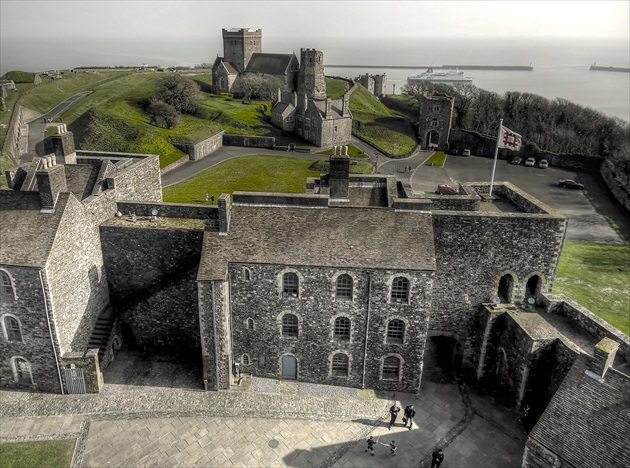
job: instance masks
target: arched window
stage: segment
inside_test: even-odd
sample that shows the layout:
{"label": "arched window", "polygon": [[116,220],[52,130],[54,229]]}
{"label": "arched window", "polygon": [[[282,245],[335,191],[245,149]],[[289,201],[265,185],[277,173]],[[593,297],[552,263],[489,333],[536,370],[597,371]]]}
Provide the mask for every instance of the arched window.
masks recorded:
{"label": "arched window", "polygon": [[535,298],[537,297],[540,291],[541,285],[541,279],[538,275],[533,275],[528,279],[526,286],[526,298],[532,297]]}
{"label": "arched window", "polygon": [[400,374],[400,359],[394,356],[391,356],[384,359],[383,363],[382,380],[399,380]]}
{"label": "arched window", "polygon": [[254,320],[252,318],[248,318],[247,321],[247,329],[250,330],[254,330]]}
{"label": "arched window", "polygon": [[409,282],[407,278],[403,277],[395,277],[392,283],[391,296],[391,300],[397,302],[408,302],[409,294]]}
{"label": "arched window", "polygon": [[332,365],[332,376],[337,377],[347,377],[349,374],[349,359],[347,355],[342,353],[338,353],[333,356]]}
{"label": "arched window", "polygon": [[394,319],[389,322],[387,328],[387,332],[386,343],[402,344],[404,342],[405,324],[402,320]]}
{"label": "arched window", "polygon": [[335,339],[346,340],[350,340],[350,320],[345,317],[339,317],[335,320],[334,327],[334,331],[333,336]]}
{"label": "arched window", "polygon": [[353,295],[353,281],[351,276],[347,274],[342,274],[337,278],[336,285],[336,300],[345,301],[352,301]]}
{"label": "arched window", "polygon": [[296,315],[290,314],[285,314],[282,319],[282,336],[287,337],[298,337],[298,331],[299,330],[298,323],[298,319]]}
{"label": "arched window", "polygon": [[0,294],[3,298],[7,298],[14,299],[15,297],[14,291],[13,284],[11,277],[6,271],[0,270]]}
{"label": "arched window", "polygon": [[249,365],[251,364],[251,360],[249,355],[247,354],[243,354],[241,358],[241,361],[243,365]]}
{"label": "arched window", "polygon": [[248,268],[243,268],[243,280],[247,281],[251,281],[252,275],[251,270]]}
{"label": "arched window", "polygon": [[283,275],[282,290],[284,297],[298,297],[299,293],[299,279],[296,273],[288,272]]}
{"label": "arched window", "polygon": [[25,384],[31,384],[33,383],[32,379],[31,366],[29,362],[25,359],[21,357],[16,357],[12,359],[13,363],[14,378],[15,382]]}
{"label": "arched window", "polygon": [[512,294],[514,282],[512,275],[506,274],[500,278],[497,294],[501,303],[511,303],[512,299]]}
{"label": "arched window", "polygon": [[10,316],[5,316],[3,320],[3,325],[7,341],[13,341],[22,342],[22,334],[20,324],[18,319],[14,317]]}

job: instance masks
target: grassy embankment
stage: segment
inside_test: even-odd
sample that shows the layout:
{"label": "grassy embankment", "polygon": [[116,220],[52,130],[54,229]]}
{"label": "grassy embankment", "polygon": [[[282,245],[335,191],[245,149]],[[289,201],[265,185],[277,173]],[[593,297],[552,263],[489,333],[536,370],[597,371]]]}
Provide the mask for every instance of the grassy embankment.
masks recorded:
{"label": "grassy embankment", "polygon": [[72,440],[58,440],[29,442],[7,443],[0,444],[0,465],[4,468],[35,468],[39,467],[60,468],[68,468],[71,464],[76,441]]}
{"label": "grassy embankment", "polygon": [[[175,185],[163,189],[163,197],[165,201],[181,203],[203,203],[206,191],[217,199],[221,193],[231,193],[238,190],[249,191],[289,193],[304,193],[306,177],[318,177],[323,173],[328,171],[328,161],[312,159],[265,155],[239,157],[225,161]],[[351,166],[351,173],[372,173],[372,165],[366,161]]]}
{"label": "grassy embankment", "polygon": [[553,290],[553,294],[565,294],[582,305],[626,334],[630,336],[630,244],[621,245],[571,241],[565,241],[560,259]]}

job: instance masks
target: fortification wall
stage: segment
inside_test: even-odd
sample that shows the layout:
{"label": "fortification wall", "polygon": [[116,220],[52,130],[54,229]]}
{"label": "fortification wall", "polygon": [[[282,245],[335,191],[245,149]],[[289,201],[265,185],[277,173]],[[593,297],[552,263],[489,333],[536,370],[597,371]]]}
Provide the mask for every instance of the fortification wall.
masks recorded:
{"label": "fortification wall", "polygon": [[[610,162],[607,160],[601,165],[600,172],[607,186],[615,199],[630,213],[630,197],[628,192],[628,188],[624,189],[621,182],[613,170]],[[630,174],[625,174],[626,180],[630,177]]]}
{"label": "fortification wall", "polygon": [[275,145],[275,137],[255,136],[242,135],[230,134],[224,134],[222,139],[223,145],[230,146],[250,147],[259,148],[273,148]]}
{"label": "fortification wall", "polygon": [[116,190],[116,200],[142,201],[145,202],[151,201],[158,202],[162,200],[161,174],[159,164],[159,158],[156,156],[150,156],[141,160],[137,160],[131,165],[107,179],[108,188]]}
{"label": "fortification wall", "polygon": [[13,111],[6,135],[3,150],[9,154],[16,165],[18,164],[20,155],[28,151],[28,123],[41,116],[43,114],[16,104]]}
{"label": "fortification wall", "polygon": [[223,145],[223,136],[226,131],[221,131],[195,144],[181,144],[177,143],[173,145],[188,154],[190,160],[196,160],[201,159],[214,152]]}
{"label": "fortification wall", "polygon": [[[0,318],[4,319],[8,313],[19,321],[22,337],[22,341],[7,341],[4,337],[0,341],[0,386],[7,388],[22,388],[55,393],[61,393],[58,370],[55,358],[55,352],[48,325],[45,302],[48,301],[44,291],[46,278],[40,279],[40,270],[33,268],[23,268],[14,266],[0,265],[2,269],[9,273],[13,280],[15,297],[12,299],[3,295],[0,301]],[[14,373],[11,363],[14,357],[22,357],[30,363],[32,374],[32,381],[16,382]],[[57,355],[60,356],[59,345],[56,341],[55,324],[50,317]]]}
{"label": "fortification wall", "polygon": [[234,204],[290,206],[298,206],[317,207],[324,208],[328,206],[329,198],[327,195],[310,194],[287,194],[275,193],[247,192],[235,191],[232,196]]}

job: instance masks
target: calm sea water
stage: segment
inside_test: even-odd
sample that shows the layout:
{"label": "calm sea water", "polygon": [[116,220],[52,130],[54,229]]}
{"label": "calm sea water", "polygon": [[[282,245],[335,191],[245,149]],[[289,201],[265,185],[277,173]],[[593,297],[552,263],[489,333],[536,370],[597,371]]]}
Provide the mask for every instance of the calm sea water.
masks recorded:
{"label": "calm sea water", "polygon": [[[472,70],[468,72],[477,87],[499,93],[514,91],[534,93],[550,99],[560,97],[630,122],[630,73],[589,71],[589,66],[595,62],[602,66],[630,67],[630,46],[627,40],[535,38],[522,39],[464,38],[393,38],[389,39],[312,37],[290,38],[264,34],[262,47],[265,52],[287,53],[294,52],[299,56],[300,47],[323,50],[326,65],[371,65],[365,68],[348,68],[326,67],[326,74],[352,78],[364,73],[387,73],[389,94],[395,86],[397,95],[409,75],[425,71],[424,66],[448,64],[477,65],[533,65],[534,72]],[[157,38],[127,39],[123,38],[79,39],[50,37],[45,39],[16,40],[4,36],[0,42],[0,74],[12,70],[39,71],[50,69],[66,69],[78,66],[117,65],[133,66],[145,63],[164,66],[183,65],[195,65],[204,62],[212,63],[217,55],[223,54],[220,34],[209,34],[209,36],[173,39]],[[378,69],[379,65],[417,66],[415,69]]]}

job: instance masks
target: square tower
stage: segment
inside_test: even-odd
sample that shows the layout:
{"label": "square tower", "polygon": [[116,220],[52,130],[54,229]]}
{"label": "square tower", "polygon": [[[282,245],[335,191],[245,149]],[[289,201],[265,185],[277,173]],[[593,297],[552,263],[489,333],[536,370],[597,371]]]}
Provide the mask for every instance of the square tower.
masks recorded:
{"label": "square tower", "polygon": [[301,53],[300,68],[298,78],[298,94],[303,95],[316,100],[326,100],[326,86],[324,70],[323,52],[313,49],[301,49]]}
{"label": "square tower", "polygon": [[230,62],[241,74],[245,69],[249,61],[254,53],[262,53],[262,28],[257,30],[245,28],[231,30],[222,29],[224,53],[224,60]]}

